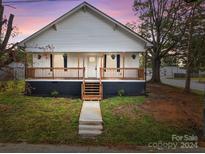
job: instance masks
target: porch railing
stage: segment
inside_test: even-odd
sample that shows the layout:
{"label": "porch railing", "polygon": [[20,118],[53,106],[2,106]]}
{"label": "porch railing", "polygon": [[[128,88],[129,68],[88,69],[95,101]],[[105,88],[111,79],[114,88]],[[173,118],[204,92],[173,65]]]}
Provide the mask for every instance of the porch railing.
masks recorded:
{"label": "porch railing", "polygon": [[144,74],[144,69],[142,68],[102,68],[100,69],[101,73],[100,72],[101,76],[101,79],[120,79],[124,80],[122,79],[133,80],[143,80],[145,79]]}
{"label": "porch railing", "polygon": [[26,71],[26,78],[29,79],[83,79],[84,77],[84,69],[86,69],[82,67],[68,68],[49,68],[40,67],[36,68],[27,68]]}
{"label": "porch railing", "polygon": [[[82,79],[84,83],[85,79],[85,69],[84,67],[62,68],[51,68],[37,67],[35,68],[27,68],[26,71],[26,78],[29,79]],[[102,79],[103,80],[116,79],[127,80],[143,80],[145,79],[144,74],[144,69],[142,68],[100,68],[100,84]]]}

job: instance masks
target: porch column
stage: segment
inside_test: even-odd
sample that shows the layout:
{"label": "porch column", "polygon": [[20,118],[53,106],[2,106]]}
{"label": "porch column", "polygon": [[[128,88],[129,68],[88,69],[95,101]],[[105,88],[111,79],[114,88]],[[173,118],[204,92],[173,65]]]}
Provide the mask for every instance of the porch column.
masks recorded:
{"label": "porch column", "polygon": [[124,74],[125,62],[125,53],[123,51],[123,80],[124,78]]}
{"label": "porch column", "polygon": [[85,56],[83,56],[83,81],[85,78]]}
{"label": "porch column", "polygon": [[101,59],[100,72],[100,82],[102,80],[102,76],[103,66],[103,60],[104,54],[103,56],[102,54]]}
{"label": "porch column", "polygon": [[52,63],[52,69],[51,67],[52,71],[52,76],[53,80],[55,77],[54,73],[55,69],[54,64],[54,54],[51,53],[52,57],[51,55],[52,59],[51,58]]}
{"label": "porch column", "polygon": [[25,50],[25,79],[29,78],[28,77],[27,68],[28,68],[27,64],[28,66],[27,62],[28,54]]}
{"label": "porch column", "polygon": [[[105,57],[106,54],[104,54],[102,60],[103,60],[102,73],[103,79],[105,75],[104,74],[106,70],[107,69],[103,66],[105,66],[105,62],[108,63],[106,62],[107,60],[107,56]],[[105,58],[106,58],[106,59],[105,60]],[[106,65],[107,65],[108,64],[106,64]]]}
{"label": "porch column", "polygon": [[78,56],[78,80],[79,78],[79,54]]}

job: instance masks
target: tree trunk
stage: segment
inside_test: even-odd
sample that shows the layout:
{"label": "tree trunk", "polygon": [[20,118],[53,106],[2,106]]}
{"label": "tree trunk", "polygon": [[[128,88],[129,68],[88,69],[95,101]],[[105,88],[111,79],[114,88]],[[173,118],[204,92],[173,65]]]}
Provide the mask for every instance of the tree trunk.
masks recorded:
{"label": "tree trunk", "polygon": [[[192,44],[191,40],[192,42],[193,25],[192,20],[190,24],[189,27],[189,33],[188,42],[187,59],[187,63],[186,70],[187,68],[186,73],[186,81],[184,91],[189,93],[190,91],[191,75],[192,69],[192,65],[193,59],[191,57],[191,42]],[[193,14],[191,18],[191,19],[193,18]]]}
{"label": "tree trunk", "polygon": [[184,91],[189,93],[190,91],[191,77],[191,71],[192,73],[190,66],[188,66],[186,72],[186,78],[185,87]]}
{"label": "tree trunk", "polygon": [[12,25],[13,27],[13,23],[14,15],[12,14],[10,14],[8,23],[6,33],[3,41],[1,45],[1,49],[3,52],[6,48],[8,44],[9,39],[11,35],[13,29]]}
{"label": "tree trunk", "polygon": [[156,83],[160,83],[161,82],[160,77],[160,69],[161,59],[160,58],[156,58],[152,60],[152,77],[151,82]]}

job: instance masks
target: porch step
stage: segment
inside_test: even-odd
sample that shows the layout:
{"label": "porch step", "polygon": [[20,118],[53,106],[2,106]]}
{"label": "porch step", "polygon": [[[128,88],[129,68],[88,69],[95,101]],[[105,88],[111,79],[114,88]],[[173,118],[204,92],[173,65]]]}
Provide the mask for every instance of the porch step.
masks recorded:
{"label": "porch step", "polygon": [[99,89],[93,88],[86,88],[85,90],[88,92],[93,91],[97,91],[98,93]]}
{"label": "porch step", "polygon": [[90,96],[85,96],[84,95],[83,100],[88,101],[98,101],[102,99],[101,96],[92,95]]}
{"label": "porch step", "polygon": [[99,91],[87,91],[86,89],[85,94],[99,94]]}
{"label": "porch step", "polygon": [[82,99],[85,100],[89,101],[90,100],[101,100],[102,98],[102,91],[101,87],[100,82],[86,82],[86,80],[82,87]]}

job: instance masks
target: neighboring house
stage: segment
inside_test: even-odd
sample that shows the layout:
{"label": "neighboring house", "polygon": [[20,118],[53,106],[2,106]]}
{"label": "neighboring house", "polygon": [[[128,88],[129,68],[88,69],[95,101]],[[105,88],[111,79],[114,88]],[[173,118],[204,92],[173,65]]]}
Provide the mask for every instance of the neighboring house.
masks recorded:
{"label": "neighboring house", "polygon": [[[182,77],[186,75],[186,69],[178,67],[179,66],[163,66],[165,67],[161,67],[160,70],[160,77],[163,78],[174,78],[179,76],[183,76]],[[148,78],[150,79],[152,75],[152,68],[148,68],[146,69]]]}
{"label": "neighboring house", "polygon": [[161,76],[168,78],[172,78],[180,76],[182,76],[182,77],[186,75],[186,69],[178,67],[179,66],[164,66],[166,67],[162,67],[160,70],[161,74]]}
{"label": "neighboring house", "polygon": [[205,71],[199,71],[199,76],[204,77],[205,77]]}
{"label": "neighboring house", "polygon": [[27,64],[26,73],[26,81],[32,88],[32,95],[48,95],[53,91],[58,91],[60,95],[75,97],[81,97],[85,100],[99,100],[105,97],[117,95],[120,92],[126,95],[140,95],[145,93],[145,85],[144,68],[139,68],[139,54],[144,53],[151,44],[146,40],[134,32],[115,20],[89,4],[84,2],[78,6],[45,27],[24,40],[20,42],[20,46],[24,47],[27,54],[28,59],[32,59],[31,64]]}

